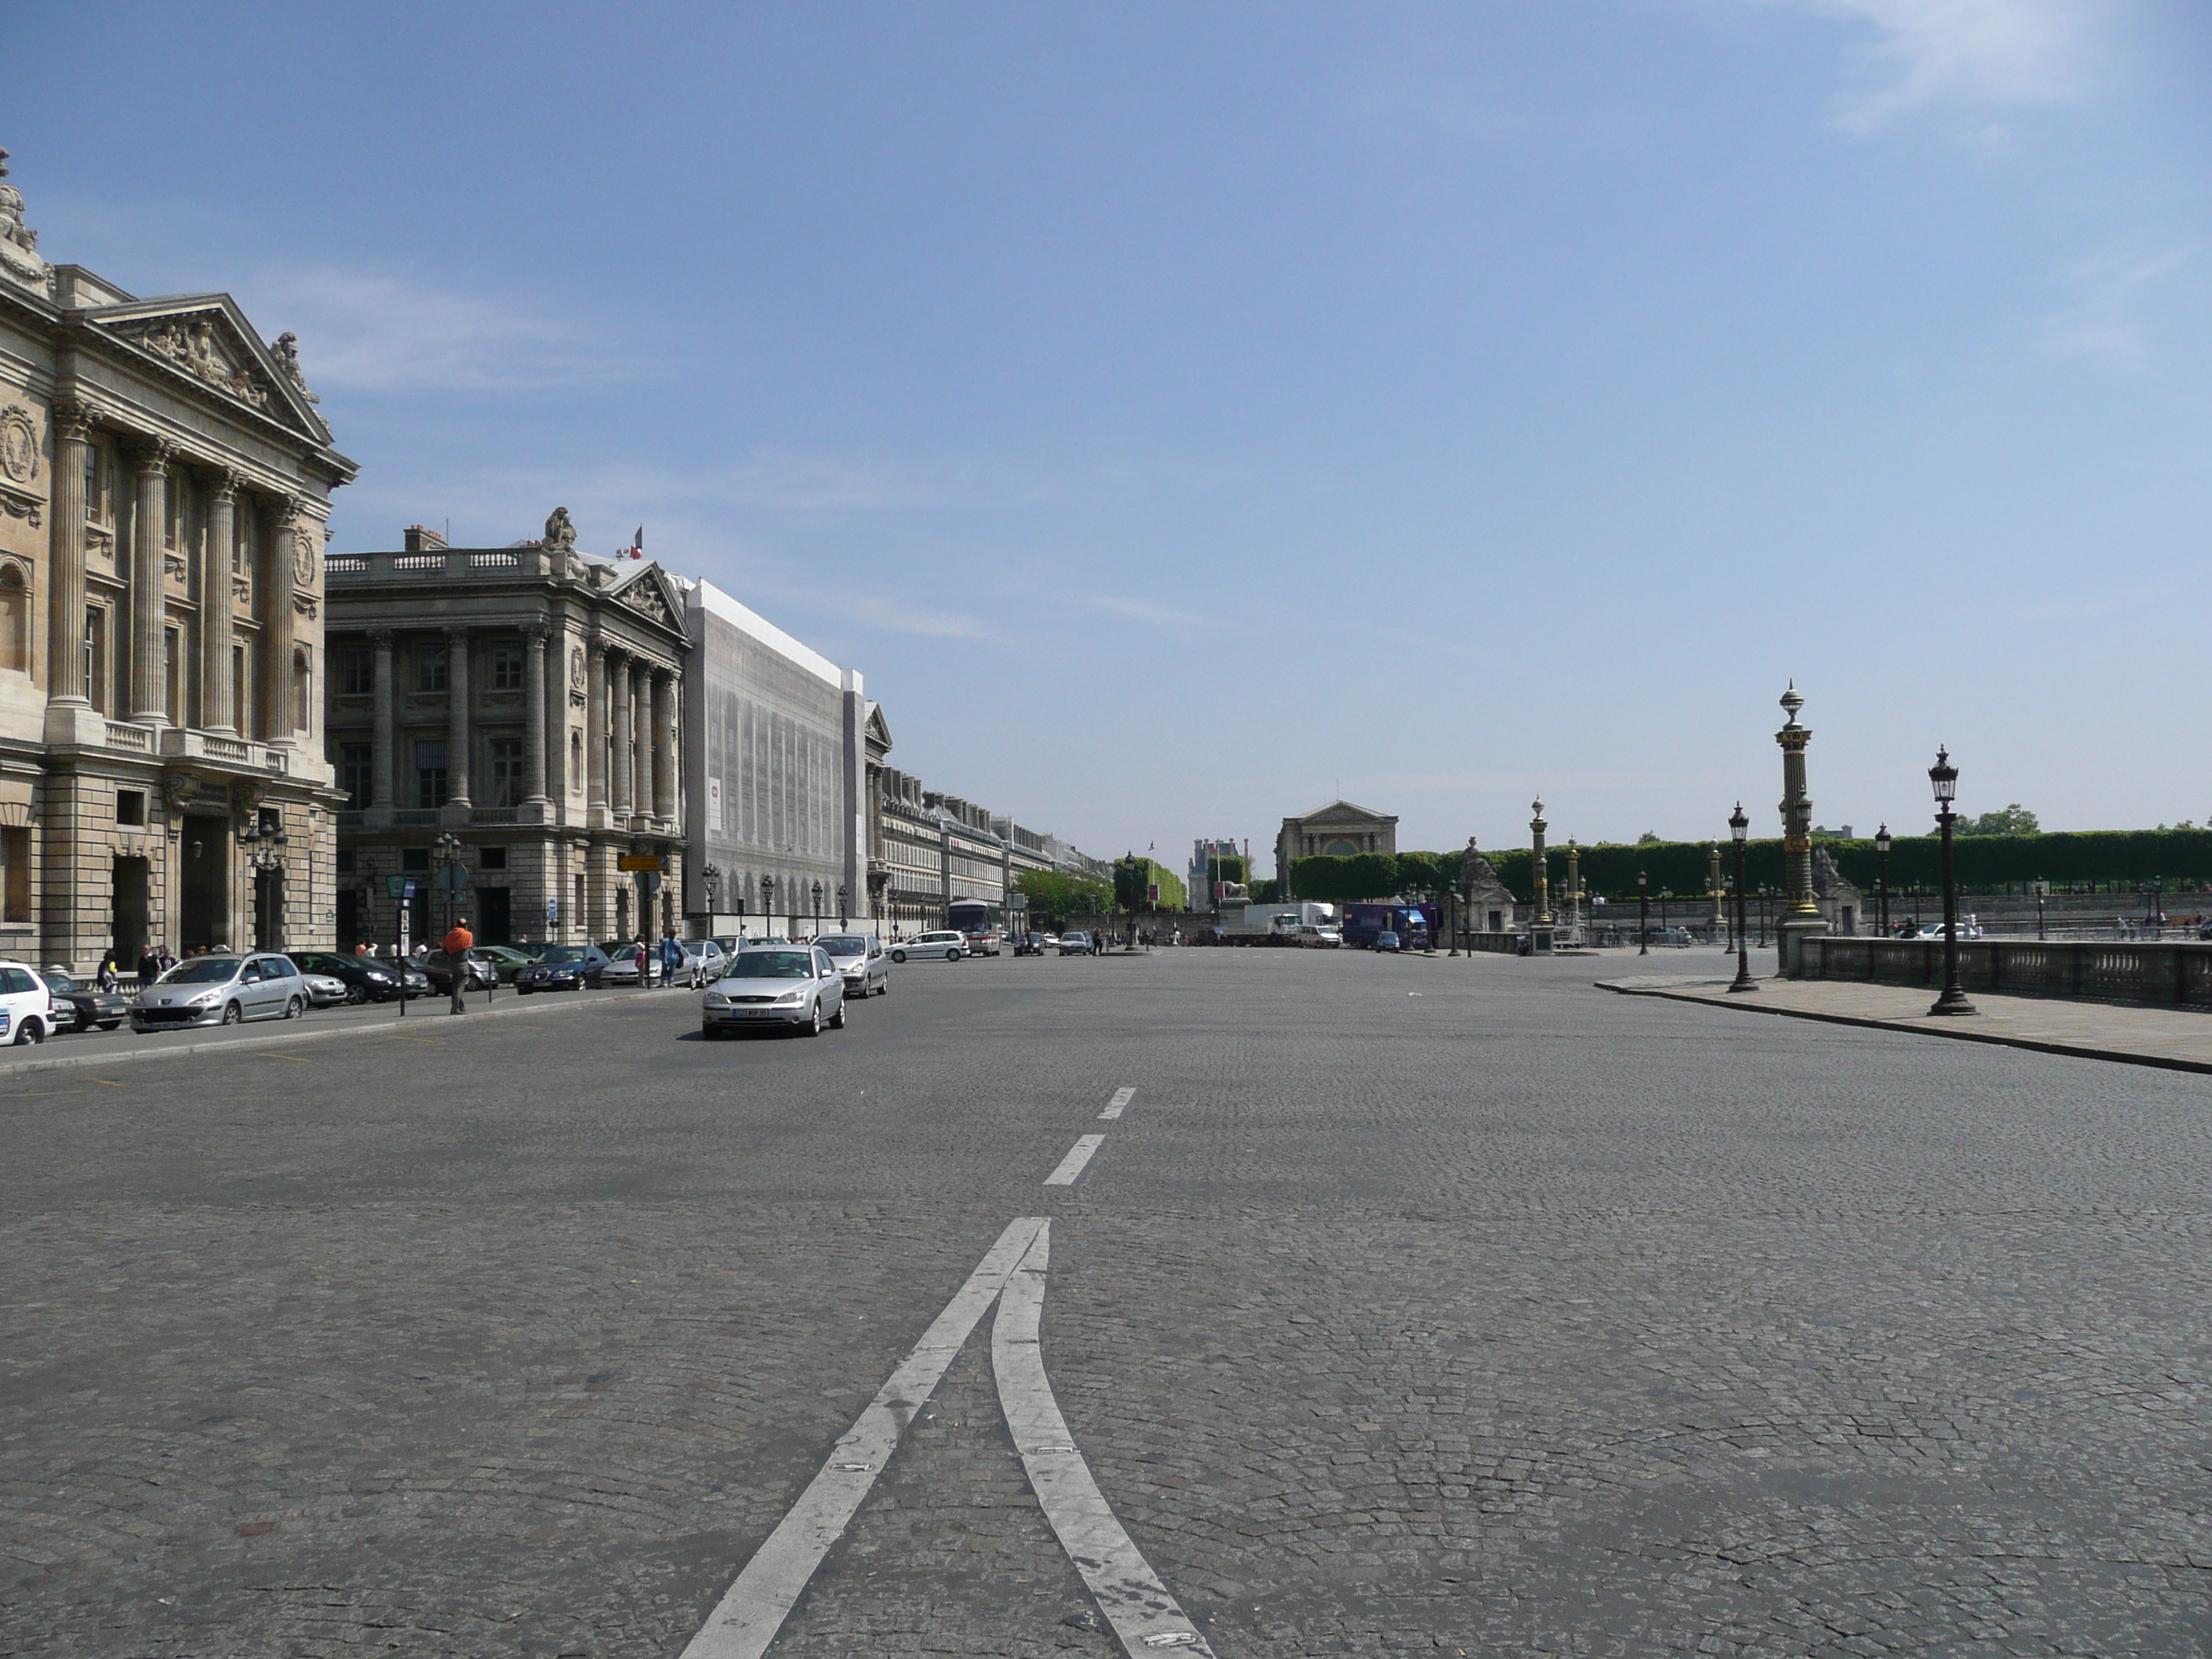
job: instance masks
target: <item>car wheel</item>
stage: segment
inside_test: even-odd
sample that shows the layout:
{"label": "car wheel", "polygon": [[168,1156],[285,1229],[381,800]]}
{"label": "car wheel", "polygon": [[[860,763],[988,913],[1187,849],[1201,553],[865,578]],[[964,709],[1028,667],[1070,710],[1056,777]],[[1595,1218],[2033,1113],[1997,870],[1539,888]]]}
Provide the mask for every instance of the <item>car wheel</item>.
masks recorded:
{"label": "car wheel", "polygon": [[807,1024],[803,1034],[810,1037],[818,1037],[823,1029],[820,1002],[818,997],[811,1006]]}
{"label": "car wheel", "polygon": [[234,1025],[240,1024],[243,1018],[242,1009],[240,1004],[234,1001],[228,1005],[223,1011],[221,1023],[225,1025]]}
{"label": "car wheel", "polygon": [[950,947],[946,950],[945,958],[948,963],[959,961],[962,957],[962,952],[956,947]]}
{"label": "car wheel", "polygon": [[830,1027],[834,1030],[844,1030],[847,1024],[847,1016],[845,1001],[842,997],[837,1010],[829,1021]]}
{"label": "car wheel", "polygon": [[39,1022],[33,1018],[26,1018],[16,1029],[11,1042],[11,1046],[22,1046],[40,1041]]}
{"label": "car wheel", "polygon": [[358,1006],[365,1003],[368,999],[368,994],[362,987],[356,985],[348,985],[344,999],[347,1005]]}
{"label": "car wheel", "polygon": [[895,950],[890,953],[892,960],[898,963],[904,963],[907,959],[906,953],[902,950]]}
{"label": "car wheel", "polygon": [[288,1000],[283,1016],[286,1020],[291,1020],[298,1018],[305,1012],[301,999],[295,995]]}

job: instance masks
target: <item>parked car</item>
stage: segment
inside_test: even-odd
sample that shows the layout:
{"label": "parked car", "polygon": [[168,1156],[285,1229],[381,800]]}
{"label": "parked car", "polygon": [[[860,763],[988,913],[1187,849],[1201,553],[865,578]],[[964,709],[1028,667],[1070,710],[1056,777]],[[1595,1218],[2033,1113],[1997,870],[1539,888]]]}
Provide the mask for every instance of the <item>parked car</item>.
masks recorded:
{"label": "parked car", "polygon": [[969,955],[996,957],[1000,954],[1000,934],[987,930],[980,930],[965,935],[963,948]]}
{"label": "parked car", "polygon": [[720,977],[729,955],[717,939],[712,938],[678,941],[684,957],[675,968],[675,977],[696,990]]}
{"label": "parked car", "polygon": [[[337,953],[294,952],[291,959],[306,973],[328,975],[339,981],[345,989],[345,1000],[350,1003],[391,1000],[401,995],[402,970],[393,964],[371,957],[352,957]],[[422,979],[419,990],[410,987],[411,994],[428,991],[428,981],[417,973],[416,976]]]}
{"label": "parked car", "polygon": [[1341,933],[1335,927],[1325,925],[1301,924],[1297,927],[1294,943],[1303,948],[1342,948],[1344,942]]}
{"label": "parked car", "polygon": [[1090,935],[1086,932],[1074,931],[1061,935],[1056,942],[1060,956],[1093,954],[1093,945]]}
{"label": "parked car", "polygon": [[921,959],[942,959],[948,962],[958,961],[967,953],[965,937],[956,930],[940,930],[924,933],[914,939],[892,946],[890,952],[893,963],[903,963],[911,957]]}
{"label": "parked car", "polygon": [[844,976],[825,951],[817,946],[781,946],[748,951],[738,955],[705,995],[702,1006],[702,1032],[710,1041],[733,1029],[776,1027],[817,1036],[824,1024],[840,1030],[846,1024]]}
{"label": "parked car", "polygon": [[334,975],[302,969],[300,976],[312,1008],[343,1005],[349,1001],[348,987],[343,981]]}
{"label": "parked car", "polygon": [[818,944],[842,975],[848,997],[866,998],[888,993],[889,962],[880,939],[872,935],[849,933],[825,936]]}
{"label": "parked car", "polygon": [[[448,997],[452,994],[457,960],[441,950],[430,951],[416,960],[416,964],[427,979],[428,990],[434,994]],[[497,969],[490,960],[480,958],[473,947],[464,954],[458,965],[465,976],[463,985],[464,991],[495,988],[500,981]]]}
{"label": "parked car", "polygon": [[[0,961],[0,1041],[12,1045],[40,1043],[48,1034],[58,1030],[64,1015],[40,975],[25,963]],[[73,1009],[67,1017],[74,1019]]]}
{"label": "parked car", "polygon": [[1387,952],[1395,953],[1401,951],[1401,943],[1400,936],[1395,931],[1385,929],[1378,932],[1372,949],[1379,953]]}
{"label": "parked car", "polygon": [[472,947],[471,953],[474,960],[489,964],[495,970],[500,983],[511,983],[518,972],[534,959],[532,956],[514,947],[495,945],[479,945]]}
{"label": "parked car", "polygon": [[55,1029],[82,1032],[93,1029],[113,1030],[129,1017],[129,997],[122,993],[101,993],[95,987],[83,984],[59,967],[50,967],[40,975],[48,991],[58,1022],[66,1020],[69,1024],[57,1024]]}
{"label": "parked car", "polygon": [[518,994],[527,994],[538,992],[573,991],[599,988],[608,959],[605,952],[593,946],[552,945],[544,947],[536,961],[517,971],[513,985]]}
{"label": "parked car", "polygon": [[1027,932],[1016,936],[1013,951],[1015,956],[1043,956],[1047,949],[1047,935],[1035,932]]}
{"label": "parked car", "polygon": [[637,986],[641,982],[642,975],[640,964],[641,953],[639,946],[633,942],[617,945],[607,953],[607,961],[602,970],[602,982],[608,985],[621,984]]}
{"label": "parked car", "polygon": [[249,1019],[295,1018],[305,1012],[308,997],[295,964],[283,954],[255,952],[243,955],[207,955],[181,962],[130,1001],[132,1030],[142,1032],[212,1024],[235,1024]]}

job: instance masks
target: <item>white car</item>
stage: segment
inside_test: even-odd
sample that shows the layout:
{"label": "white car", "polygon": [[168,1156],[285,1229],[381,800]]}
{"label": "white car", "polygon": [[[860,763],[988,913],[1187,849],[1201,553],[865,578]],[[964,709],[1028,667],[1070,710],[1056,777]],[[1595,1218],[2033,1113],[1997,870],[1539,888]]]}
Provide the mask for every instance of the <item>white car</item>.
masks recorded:
{"label": "white car", "polygon": [[56,1012],[52,996],[40,975],[26,963],[0,961],[0,1042],[15,1045],[39,1043],[61,1026],[62,1019]]}
{"label": "white car", "polygon": [[332,975],[302,970],[300,976],[307,994],[311,1006],[318,1008],[342,1004],[348,1000],[348,988],[343,981]]}
{"label": "white car", "polygon": [[824,1026],[842,1030],[846,1024],[844,976],[819,947],[787,945],[750,949],[737,955],[702,1000],[702,1033],[710,1040],[733,1030],[781,1027],[810,1036],[818,1036]]}
{"label": "white car", "polygon": [[966,952],[964,935],[956,930],[939,930],[922,933],[915,939],[894,945],[890,951],[891,961],[902,964],[911,957],[920,959],[942,959],[948,962],[959,961]]}
{"label": "white car", "polygon": [[864,998],[887,994],[889,976],[886,954],[880,940],[873,935],[850,933],[827,935],[817,942],[843,977],[848,998]]}

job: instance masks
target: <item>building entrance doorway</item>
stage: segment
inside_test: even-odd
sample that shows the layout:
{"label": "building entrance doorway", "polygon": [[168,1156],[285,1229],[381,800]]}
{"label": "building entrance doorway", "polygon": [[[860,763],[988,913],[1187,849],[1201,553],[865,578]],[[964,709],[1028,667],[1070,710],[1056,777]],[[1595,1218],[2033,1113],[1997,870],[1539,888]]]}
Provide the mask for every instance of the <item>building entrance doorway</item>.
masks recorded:
{"label": "building entrance doorway", "polygon": [[254,949],[274,951],[283,949],[284,890],[283,870],[256,870],[254,887]]}
{"label": "building entrance doorway", "polygon": [[112,865],[112,935],[120,966],[125,973],[134,973],[149,942],[149,865],[144,857],[116,856]]}
{"label": "building entrance doorway", "polygon": [[483,944],[508,945],[512,943],[510,890],[504,888],[481,888],[474,897],[478,910],[477,925],[472,931],[477,941]]}
{"label": "building entrance doorway", "polygon": [[186,816],[181,836],[181,879],[179,954],[188,954],[197,947],[228,948],[231,944],[229,876],[231,838],[228,818],[202,816]]}
{"label": "building entrance doorway", "polygon": [[362,894],[356,890],[349,888],[340,890],[337,896],[337,929],[336,942],[341,951],[349,951],[356,943],[364,939]]}

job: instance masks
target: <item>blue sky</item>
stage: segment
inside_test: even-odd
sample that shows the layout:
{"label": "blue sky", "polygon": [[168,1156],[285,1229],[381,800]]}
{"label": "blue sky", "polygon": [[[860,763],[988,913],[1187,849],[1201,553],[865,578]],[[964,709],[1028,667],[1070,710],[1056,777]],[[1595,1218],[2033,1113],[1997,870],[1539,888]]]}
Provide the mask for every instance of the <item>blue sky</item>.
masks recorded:
{"label": "blue sky", "polygon": [[203,7],[173,30],[141,9],[87,3],[13,18],[5,143],[44,252],[146,293],[229,289],[270,336],[289,327],[360,481],[338,496],[337,548],[386,547],[418,520],[478,544],[532,535],[558,501],[603,551],[645,523],[649,551],[721,585],[870,681],[910,772],[1102,854],[1273,828],[1337,794],[1402,816],[1401,845],[1514,844],[1540,790],[1557,836],[1713,836],[1736,798],[1772,833],[1783,685],[1805,690],[1817,818],[1919,830],[1937,741],[1960,761],[1964,811],[2025,801],[2056,828],[2212,817],[2199,738],[2212,611],[2212,14],[2179,0],[1557,0],[1552,4],[1115,4]]}

